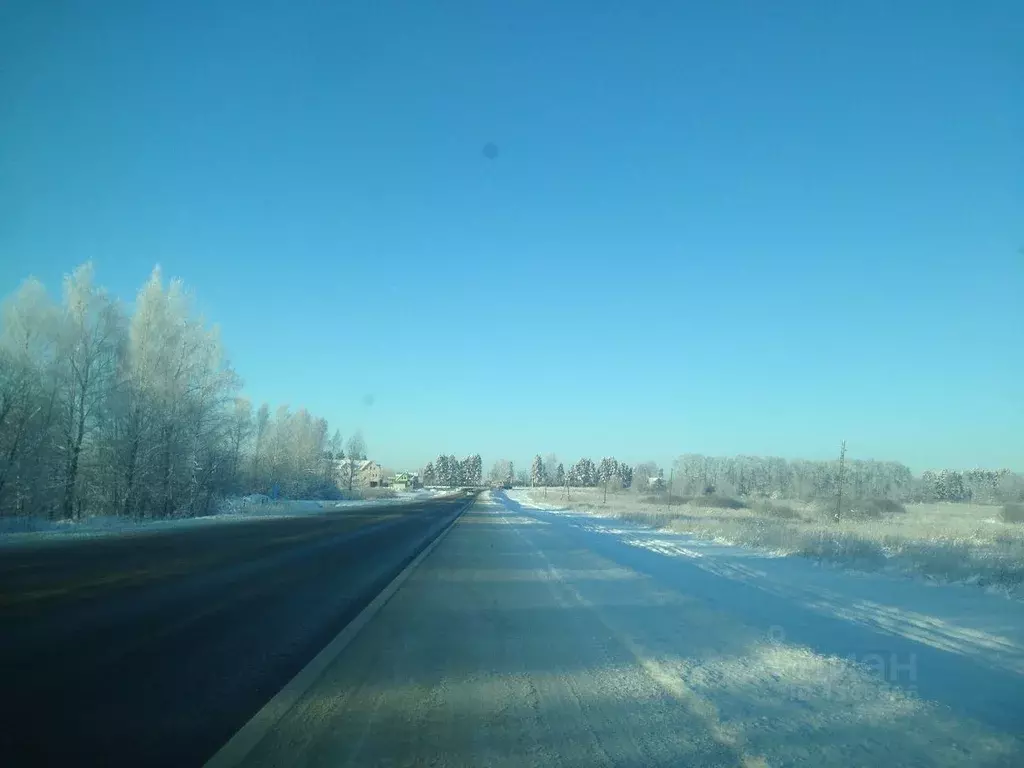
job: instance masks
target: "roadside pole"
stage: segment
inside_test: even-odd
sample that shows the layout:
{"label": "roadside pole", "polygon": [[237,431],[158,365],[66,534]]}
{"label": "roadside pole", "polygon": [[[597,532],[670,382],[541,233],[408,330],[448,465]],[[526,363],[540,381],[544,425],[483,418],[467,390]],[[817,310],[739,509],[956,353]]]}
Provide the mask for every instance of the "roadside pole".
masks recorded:
{"label": "roadside pole", "polygon": [[841,520],[842,508],[842,496],[843,478],[846,447],[845,439],[841,444],[841,449],[839,463],[837,497],[837,503],[835,515],[835,519],[837,522]]}

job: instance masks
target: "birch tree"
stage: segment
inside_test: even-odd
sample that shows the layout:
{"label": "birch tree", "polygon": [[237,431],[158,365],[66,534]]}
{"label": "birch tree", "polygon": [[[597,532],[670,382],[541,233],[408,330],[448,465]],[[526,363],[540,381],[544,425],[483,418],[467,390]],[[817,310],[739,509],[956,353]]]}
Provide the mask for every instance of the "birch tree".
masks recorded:
{"label": "birch tree", "polygon": [[366,446],[361,431],[358,431],[350,437],[347,443],[346,448],[348,454],[347,475],[347,490],[352,491],[359,461],[365,456]]}
{"label": "birch tree", "polygon": [[58,314],[41,283],[32,278],[24,282],[14,296],[4,303],[3,325],[0,331],[0,514],[40,513],[45,505],[46,479],[53,456],[48,452],[57,396]]}
{"label": "birch tree", "polygon": [[74,513],[82,449],[98,423],[99,411],[109,397],[116,380],[119,349],[123,336],[122,314],[116,304],[100,289],[93,285],[94,274],[91,264],[85,264],[66,277],[64,283],[64,297],[58,340],[58,378],[61,391],[58,418],[61,452],[64,458],[61,511],[63,518],[70,518]]}

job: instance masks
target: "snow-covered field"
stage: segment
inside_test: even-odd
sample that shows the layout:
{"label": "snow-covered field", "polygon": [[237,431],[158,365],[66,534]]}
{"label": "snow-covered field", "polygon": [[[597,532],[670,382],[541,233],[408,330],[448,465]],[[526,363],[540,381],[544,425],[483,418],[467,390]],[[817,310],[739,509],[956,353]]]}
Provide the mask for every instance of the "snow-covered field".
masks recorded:
{"label": "snow-covered field", "polygon": [[473,766],[563,765],[708,766],[1007,766],[1024,766],[1024,617],[1017,602],[949,585],[932,587],[905,579],[817,568],[808,560],[776,557],[566,511],[538,509],[510,498],[484,496],[317,681],[257,744],[245,765],[316,764]]}
{"label": "snow-covered field", "polygon": [[[794,601],[820,613],[880,629],[941,649],[985,656],[986,665],[1024,676],[1024,605],[1018,600],[1006,600],[1003,596],[966,588],[962,585],[909,580],[887,573],[853,571],[823,567],[809,559],[785,557],[742,547],[709,541],[688,534],[654,529],[641,524],[611,520],[562,508],[550,507],[542,511],[572,527],[668,558],[682,559],[701,570]],[[513,503],[535,508],[524,491],[510,491],[507,496]]]}
{"label": "snow-covered field", "polygon": [[24,543],[49,539],[88,538],[242,522],[256,518],[265,519],[282,518],[324,513],[349,507],[388,505],[436,497],[450,492],[438,490],[422,490],[396,493],[388,497],[340,501],[273,499],[260,494],[224,499],[215,514],[202,517],[136,521],[119,517],[90,517],[82,520],[56,521],[30,517],[0,519],[0,545]]}
{"label": "snow-covered field", "polygon": [[810,505],[797,502],[786,503],[796,516],[789,518],[767,515],[748,509],[703,509],[687,505],[670,507],[645,503],[632,494],[610,494],[605,504],[599,490],[573,488],[570,502],[561,501],[559,489],[540,490],[518,489],[511,492],[512,497],[545,508],[566,508],[600,517],[610,517],[685,534],[711,542],[749,547],[779,555],[798,556],[852,569],[914,575],[927,580],[972,584],[1006,595],[1024,597],[1024,525],[1002,522],[998,507],[961,504],[908,504],[905,513],[874,520],[844,520],[837,524]]}

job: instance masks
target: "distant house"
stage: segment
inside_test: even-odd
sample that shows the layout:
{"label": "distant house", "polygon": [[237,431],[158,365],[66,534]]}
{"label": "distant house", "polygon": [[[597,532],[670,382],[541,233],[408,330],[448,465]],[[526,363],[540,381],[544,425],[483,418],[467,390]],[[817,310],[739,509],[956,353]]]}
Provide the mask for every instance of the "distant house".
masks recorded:
{"label": "distant house", "polygon": [[353,487],[370,488],[381,487],[383,478],[383,470],[380,464],[371,460],[355,460],[354,470],[350,469],[353,463],[351,459],[343,459],[336,462],[337,471],[336,475],[338,484],[342,488],[347,488],[348,484],[350,471],[354,471],[352,482]]}
{"label": "distant house", "polygon": [[652,490],[660,490],[664,488],[665,484],[663,478],[659,477],[648,477],[648,488]]}
{"label": "distant house", "polygon": [[413,490],[421,487],[420,479],[417,473],[407,472],[402,472],[395,475],[391,480],[391,487],[397,490]]}

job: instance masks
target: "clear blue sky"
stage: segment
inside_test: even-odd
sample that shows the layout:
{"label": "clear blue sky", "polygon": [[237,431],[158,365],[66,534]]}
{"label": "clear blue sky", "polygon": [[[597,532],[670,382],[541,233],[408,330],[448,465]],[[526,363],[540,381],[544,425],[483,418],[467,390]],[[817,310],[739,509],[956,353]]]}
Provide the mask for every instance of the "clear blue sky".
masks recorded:
{"label": "clear blue sky", "polygon": [[[390,465],[415,465],[440,451],[525,460],[535,452],[664,460],[683,452],[830,457],[845,437],[853,457],[903,460],[912,466],[1024,466],[1024,5],[1018,1],[722,2],[184,2],[7,0],[0,7],[0,285],[7,294],[29,273],[56,289],[61,274],[91,258],[102,284],[129,300],[156,262],[194,288],[203,312],[221,325],[228,350],[253,399],[304,405],[347,433],[360,426],[374,455]],[[489,141],[500,149],[494,160],[481,152]]]}

